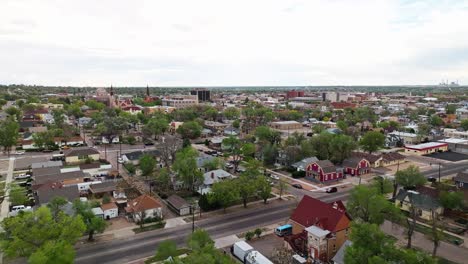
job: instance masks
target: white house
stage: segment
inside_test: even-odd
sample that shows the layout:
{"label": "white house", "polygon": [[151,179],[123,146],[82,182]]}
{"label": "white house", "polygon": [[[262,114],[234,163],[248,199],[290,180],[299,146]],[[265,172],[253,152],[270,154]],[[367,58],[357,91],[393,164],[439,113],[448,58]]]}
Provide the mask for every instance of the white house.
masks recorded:
{"label": "white house", "polygon": [[137,222],[141,219],[151,218],[156,217],[162,218],[162,205],[154,198],[148,195],[144,194],[128,202],[125,210],[127,214],[127,219]]}
{"label": "white house", "polygon": [[215,183],[226,179],[230,179],[233,178],[233,175],[221,169],[217,169],[217,170],[210,171],[205,173],[204,175],[204,179],[203,184],[199,187],[198,192],[201,194],[205,194],[211,192],[211,186]]}
{"label": "white house", "polygon": [[104,218],[105,219],[107,220],[118,217],[118,206],[113,202],[105,204],[100,205],[103,212]]}

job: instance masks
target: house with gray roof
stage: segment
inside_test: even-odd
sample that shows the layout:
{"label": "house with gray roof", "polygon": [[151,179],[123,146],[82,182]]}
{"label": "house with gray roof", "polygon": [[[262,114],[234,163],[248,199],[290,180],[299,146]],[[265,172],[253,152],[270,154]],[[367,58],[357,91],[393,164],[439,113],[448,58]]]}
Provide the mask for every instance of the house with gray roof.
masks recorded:
{"label": "house with gray roof", "polygon": [[203,184],[199,187],[198,191],[201,195],[202,194],[210,193],[212,185],[217,182],[228,179],[232,179],[234,176],[228,172],[225,171],[221,169],[216,169],[218,170],[214,170],[207,172],[203,175],[204,179]]}
{"label": "house with gray roof", "polygon": [[395,205],[404,211],[409,212],[412,205],[416,208],[417,212],[417,216],[422,219],[429,221],[432,219],[432,211],[434,211],[439,215],[443,214],[443,209],[437,198],[438,196],[438,192],[436,189],[427,187],[419,187],[416,191],[410,190],[400,189],[395,199]]}
{"label": "house with gray roof", "polygon": [[297,171],[304,171],[306,170],[306,166],[311,163],[319,161],[318,160],[318,158],[314,157],[310,157],[302,160],[291,165],[292,167],[297,169]]}

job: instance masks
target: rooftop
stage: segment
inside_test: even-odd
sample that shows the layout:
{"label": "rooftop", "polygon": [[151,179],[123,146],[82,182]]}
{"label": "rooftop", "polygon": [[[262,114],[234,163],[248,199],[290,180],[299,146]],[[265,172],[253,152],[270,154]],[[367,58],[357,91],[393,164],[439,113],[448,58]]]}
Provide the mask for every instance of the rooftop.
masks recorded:
{"label": "rooftop", "polygon": [[406,145],[405,148],[419,150],[421,150],[433,148],[447,146],[447,143],[431,142],[427,142],[429,143],[425,143],[416,145]]}

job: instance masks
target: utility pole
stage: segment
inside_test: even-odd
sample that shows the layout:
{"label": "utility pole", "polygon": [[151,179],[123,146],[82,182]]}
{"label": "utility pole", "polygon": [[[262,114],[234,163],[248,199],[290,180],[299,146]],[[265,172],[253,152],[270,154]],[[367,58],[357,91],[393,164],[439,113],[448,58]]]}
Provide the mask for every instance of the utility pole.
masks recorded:
{"label": "utility pole", "polygon": [[107,144],[104,144],[105,152],[105,160],[107,160]]}
{"label": "utility pole", "polygon": [[440,184],[441,180],[441,164],[439,161],[438,166],[439,164],[438,171],[438,176],[439,180],[438,178]]}
{"label": "utility pole", "polygon": [[120,152],[117,152],[117,158],[116,156],[117,162],[117,171],[119,174],[119,158],[120,154],[119,156]]}

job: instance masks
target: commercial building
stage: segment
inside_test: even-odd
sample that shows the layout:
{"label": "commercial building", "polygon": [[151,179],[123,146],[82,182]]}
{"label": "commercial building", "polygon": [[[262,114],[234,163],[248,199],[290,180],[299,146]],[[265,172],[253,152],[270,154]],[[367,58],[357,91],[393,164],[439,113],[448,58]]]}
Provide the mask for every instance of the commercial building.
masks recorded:
{"label": "commercial building", "polygon": [[183,108],[198,105],[198,97],[196,96],[180,96],[176,97],[166,98],[162,99],[162,106],[172,107],[179,108]]}
{"label": "commercial building", "polygon": [[405,148],[405,153],[417,155],[424,155],[433,153],[438,152],[444,152],[448,150],[448,143],[428,142],[429,143],[425,143],[416,145],[406,145]]}
{"label": "commercial building", "polygon": [[194,96],[197,96],[198,100],[198,101],[202,101],[202,102],[206,101],[210,101],[211,99],[210,91],[206,89],[197,89],[190,91],[190,94]]}
{"label": "commercial building", "polygon": [[275,129],[282,130],[287,130],[300,129],[303,127],[302,124],[296,121],[278,121],[276,122],[271,122],[271,124],[270,126]]}
{"label": "commercial building", "polygon": [[287,99],[299,97],[304,97],[304,91],[291,90],[286,93],[286,97]]}

